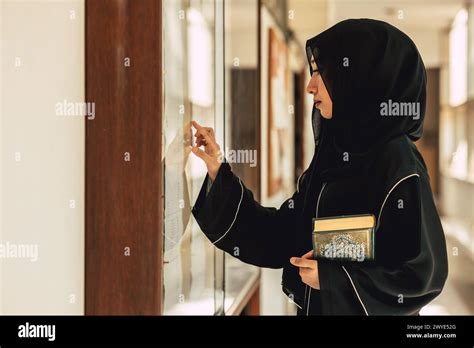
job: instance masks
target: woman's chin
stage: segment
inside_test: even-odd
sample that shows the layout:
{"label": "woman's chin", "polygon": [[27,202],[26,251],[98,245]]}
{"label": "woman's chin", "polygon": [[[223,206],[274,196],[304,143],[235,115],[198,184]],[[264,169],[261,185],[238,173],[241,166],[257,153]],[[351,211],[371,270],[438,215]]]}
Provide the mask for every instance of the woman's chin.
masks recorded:
{"label": "woman's chin", "polygon": [[326,119],[331,119],[332,117],[332,115],[333,114],[329,113],[324,112],[326,111],[320,110],[321,116]]}

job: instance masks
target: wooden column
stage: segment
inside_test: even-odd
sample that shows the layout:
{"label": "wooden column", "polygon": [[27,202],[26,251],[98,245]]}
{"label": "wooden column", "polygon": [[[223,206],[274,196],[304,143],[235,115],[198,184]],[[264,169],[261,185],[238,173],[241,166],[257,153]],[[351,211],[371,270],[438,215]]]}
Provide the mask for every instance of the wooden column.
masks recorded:
{"label": "wooden column", "polygon": [[162,21],[160,0],[86,0],[86,101],[95,103],[95,119],[86,121],[86,234],[85,263],[85,314],[93,315],[161,314],[162,282],[162,169],[161,164],[162,112],[162,79],[161,46]]}

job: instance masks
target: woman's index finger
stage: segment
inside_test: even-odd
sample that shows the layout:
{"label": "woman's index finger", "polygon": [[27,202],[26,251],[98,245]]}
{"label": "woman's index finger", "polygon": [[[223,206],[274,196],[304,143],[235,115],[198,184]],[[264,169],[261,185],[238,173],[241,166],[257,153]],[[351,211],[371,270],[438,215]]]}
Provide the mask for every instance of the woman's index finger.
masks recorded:
{"label": "woman's index finger", "polygon": [[198,123],[194,120],[192,120],[192,123],[194,127],[198,130],[201,130],[203,127]]}

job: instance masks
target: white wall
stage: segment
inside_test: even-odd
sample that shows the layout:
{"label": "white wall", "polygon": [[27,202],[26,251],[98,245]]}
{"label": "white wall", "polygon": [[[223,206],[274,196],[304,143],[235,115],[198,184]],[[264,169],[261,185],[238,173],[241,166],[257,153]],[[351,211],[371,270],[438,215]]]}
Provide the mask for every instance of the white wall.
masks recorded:
{"label": "white wall", "polygon": [[4,254],[0,261],[1,276],[0,314],[83,314],[84,299],[84,116],[58,116],[55,111],[56,103],[65,100],[69,102],[83,102],[85,89],[84,62],[84,0],[56,1],[23,1],[3,0],[0,4],[1,73],[0,94],[0,109],[1,113],[0,140],[1,155],[0,166],[0,247],[27,245],[38,250],[37,261],[31,253],[28,257],[16,258]]}

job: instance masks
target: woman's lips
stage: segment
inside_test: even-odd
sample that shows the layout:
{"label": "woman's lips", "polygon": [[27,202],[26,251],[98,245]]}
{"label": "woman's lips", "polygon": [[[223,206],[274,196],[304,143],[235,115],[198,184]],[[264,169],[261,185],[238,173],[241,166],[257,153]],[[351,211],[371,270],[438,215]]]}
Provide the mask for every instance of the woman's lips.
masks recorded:
{"label": "woman's lips", "polygon": [[318,107],[321,103],[321,101],[314,101],[316,107]]}

